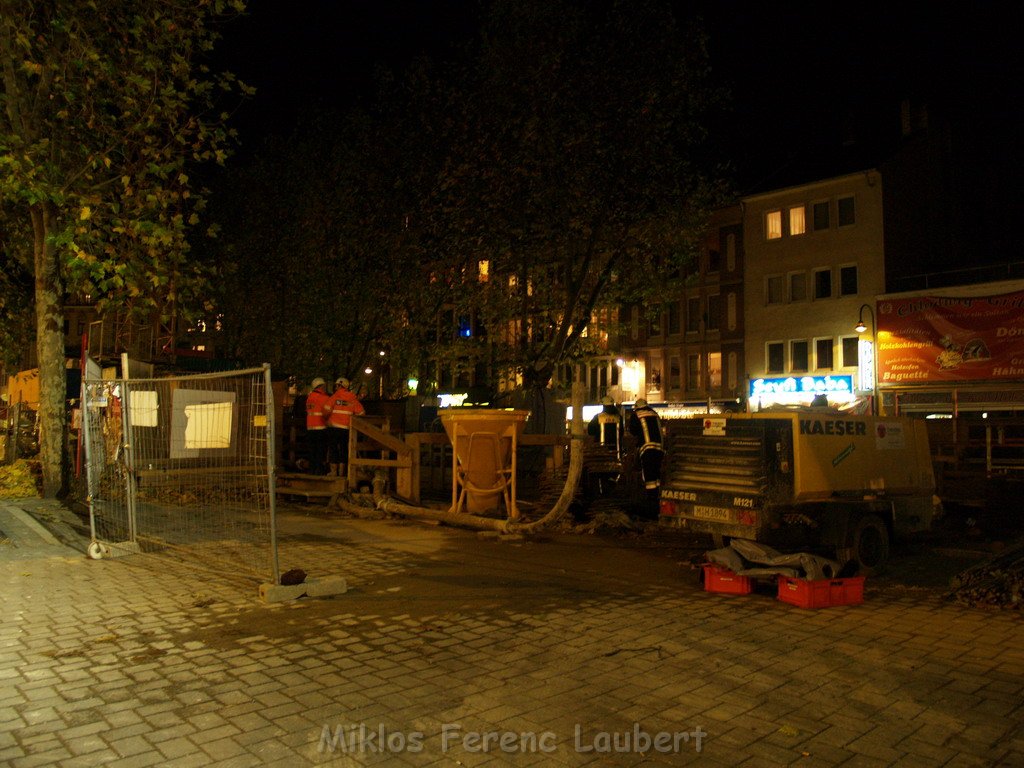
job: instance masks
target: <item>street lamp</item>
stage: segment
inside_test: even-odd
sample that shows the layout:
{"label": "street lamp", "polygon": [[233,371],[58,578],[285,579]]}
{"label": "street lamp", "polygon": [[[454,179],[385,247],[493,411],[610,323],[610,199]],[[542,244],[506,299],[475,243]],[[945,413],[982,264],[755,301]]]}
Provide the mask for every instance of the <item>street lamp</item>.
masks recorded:
{"label": "street lamp", "polygon": [[879,411],[877,374],[877,326],[873,308],[866,303],[861,305],[858,316],[858,322],[854,329],[859,334],[863,334],[867,329],[863,316],[866,309],[869,314],[872,332],[872,337],[869,352],[866,341],[860,339],[858,353],[859,377],[863,385],[865,379],[870,378],[870,387],[872,391],[872,415],[878,415]]}

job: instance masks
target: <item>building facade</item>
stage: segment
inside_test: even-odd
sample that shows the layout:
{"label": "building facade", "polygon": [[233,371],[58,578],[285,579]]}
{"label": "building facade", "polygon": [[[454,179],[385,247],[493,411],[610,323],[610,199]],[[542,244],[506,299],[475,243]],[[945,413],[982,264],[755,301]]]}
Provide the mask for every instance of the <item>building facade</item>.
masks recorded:
{"label": "building facade", "polygon": [[[752,411],[775,404],[809,404],[815,395],[825,394],[831,404],[852,409],[869,410],[875,395],[871,358],[875,334],[874,297],[885,290],[885,260],[883,222],[883,185],[880,173],[872,169],[742,198],[746,260],[744,301],[747,393]],[[866,335],[855,330],[859,319],[866,321]]]}

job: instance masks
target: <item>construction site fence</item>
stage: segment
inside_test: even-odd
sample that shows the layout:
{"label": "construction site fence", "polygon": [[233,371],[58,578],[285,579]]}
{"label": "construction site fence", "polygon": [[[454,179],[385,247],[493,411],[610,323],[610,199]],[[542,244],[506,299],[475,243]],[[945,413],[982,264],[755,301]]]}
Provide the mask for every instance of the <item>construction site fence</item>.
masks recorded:
{"label": "construction site fence", "polygon": [[89,554],[95,557],[132,553],[161,553],[201,568],[275,582],[279,580],[273,462],[273,401],[269,366],[247,370],[153,379],[82,380],[82,424],[92,540]]}

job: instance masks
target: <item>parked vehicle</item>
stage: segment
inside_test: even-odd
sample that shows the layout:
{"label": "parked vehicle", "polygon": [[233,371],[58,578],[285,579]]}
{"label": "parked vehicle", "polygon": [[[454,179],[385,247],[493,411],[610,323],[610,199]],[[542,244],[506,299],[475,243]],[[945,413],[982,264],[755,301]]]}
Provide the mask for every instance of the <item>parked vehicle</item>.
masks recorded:
{"label": "parked vehicle", "polygon": [[924,421],[903,418],[849,415],[832,410],[803,409],[682,419],[666,421],[666,454],[660,499],[660,522],[711,534],[720,546],[733,537],[755,540],[783,550],[825,549],[843,564],[854,562],[862,575],[879,570],[888,559],[893,538],[928,529],[936,512],[935,479]]}

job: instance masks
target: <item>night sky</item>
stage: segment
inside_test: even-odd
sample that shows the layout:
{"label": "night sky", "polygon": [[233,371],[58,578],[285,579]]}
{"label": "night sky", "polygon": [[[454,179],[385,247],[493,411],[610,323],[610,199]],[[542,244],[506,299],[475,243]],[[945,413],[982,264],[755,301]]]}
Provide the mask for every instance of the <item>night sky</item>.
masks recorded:
{"label": "night sky", "polygon": [[[832,147],[852,140],[868,142],[899,137],[899,101],[908,96],[926,100],[931,108],[953,116],[1017,154],[1017,133],[1024,124],[1020,84],[1024,76],[1019,35],[1024,28],[1022,5],[987,2],[947,7],[935,2],[908,2],[833,4],[802,2],[773,3],[698,0],[674,3],[680,18],[700,14],[709,33],[713,75],[733,92],[736,112],[716,132],[748,179],[770,175],[775,164],[812,146]],[[374,64],[400,67],[420,52],[443,56],[476,30],[477,4],[471,0],[308,0],[299,6],[289,0],[252,0],[248,17],[227,26],[217,59],[259,90],[237,117],[243,140],[252,151],[262,134],[290,127],[296,113],[317,103],[341,107],[371,93]]]}

